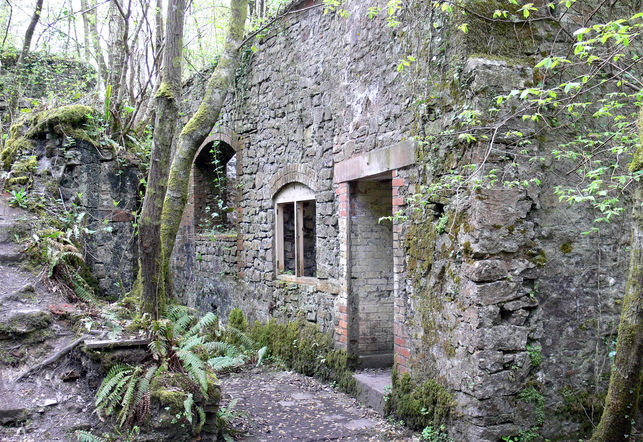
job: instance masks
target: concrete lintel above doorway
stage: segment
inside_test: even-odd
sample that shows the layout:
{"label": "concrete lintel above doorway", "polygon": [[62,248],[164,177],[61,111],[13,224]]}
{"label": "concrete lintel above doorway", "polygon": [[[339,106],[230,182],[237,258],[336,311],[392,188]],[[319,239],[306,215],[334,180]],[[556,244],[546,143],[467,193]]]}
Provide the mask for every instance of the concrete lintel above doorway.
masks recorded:
{"label": "concrete lintel above doorway", "polygon": [[411,165],[415,162],[415,158],[416,142],[412,140],[406,140],[389,147],[376,150],[343,161],[335,164],[334,169],[334,179],[335,183],[339,183],[374,176],[389,171]]}

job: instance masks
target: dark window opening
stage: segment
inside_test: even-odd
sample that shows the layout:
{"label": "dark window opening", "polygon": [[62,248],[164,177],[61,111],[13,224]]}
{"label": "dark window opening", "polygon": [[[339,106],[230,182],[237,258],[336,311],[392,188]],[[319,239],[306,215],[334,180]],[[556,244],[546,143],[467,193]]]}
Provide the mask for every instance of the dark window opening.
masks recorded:
{"label": "dark window opening", "polygon": [[236,215],[235,210],[237,199],[236,157],[234,149],[225,143],[216,142],[204,149],[194,162],[194,213],[195,231],[202,233],[224,233],[234,230],[236,225]]}

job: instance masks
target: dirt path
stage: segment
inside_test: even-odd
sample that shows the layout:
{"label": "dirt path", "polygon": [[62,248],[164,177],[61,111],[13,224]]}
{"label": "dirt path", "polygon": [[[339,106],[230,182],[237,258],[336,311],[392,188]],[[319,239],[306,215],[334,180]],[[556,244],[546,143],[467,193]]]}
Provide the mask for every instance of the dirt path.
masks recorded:
{"label": "dirt path", "polygon": [[254,441],[319,441],[334,440],[357,441],[410,441],[419,439],[403,427],[390,423],[370,408],[362,406],[354,399],[314,379],[293,372],[277,371],[266,368],[256,368],[228,375],[221,379],[223,392],[222,407],[228,407],[232,399],[238,399],[235,409],[246,414],[233,420],[233,427],[246,433],[238,436],[237,440]]}

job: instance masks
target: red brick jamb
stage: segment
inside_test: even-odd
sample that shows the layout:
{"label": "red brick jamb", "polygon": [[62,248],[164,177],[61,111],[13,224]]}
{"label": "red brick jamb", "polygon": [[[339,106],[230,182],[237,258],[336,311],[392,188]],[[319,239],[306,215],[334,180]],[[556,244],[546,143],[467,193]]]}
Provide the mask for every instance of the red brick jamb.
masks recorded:
{"label": "red brick jamb", "polygon": [[[404,250],[404,246],[402,238],[402,222],[394,218],[393,225],[393,243],[394,277],[394,354],[398,369],[402,373],[409,371],[409,367],[410,351],[408,339],[408,332],[405,325],[406,319],[406,306],[402,297],[404,281],[403,278],[405,261]],[[394,215],[405,207],[405,202],[401,192],[407,184],[405,179],[399,176],[397,170],[392,170],[392,200],[393,206],[392,211]]]}
{"label": "red brick jamb", "polygon": [[344,226],[340,231],[342,245],[340,247],[340,264],[345,272],[344,281],[342,285],[341,296],[337,298],[335,316],[336,320],[335,335],[335,340],[336,344],[339,348],[348,349],[348,318],[348,297],[350,273],[349,267],[349,241],[348,241],[350,225],[349,213],[350,197],[350,185],[347,181],[339,184],[336,190],[336,194],[339,202],[339,215],[340,225]]}

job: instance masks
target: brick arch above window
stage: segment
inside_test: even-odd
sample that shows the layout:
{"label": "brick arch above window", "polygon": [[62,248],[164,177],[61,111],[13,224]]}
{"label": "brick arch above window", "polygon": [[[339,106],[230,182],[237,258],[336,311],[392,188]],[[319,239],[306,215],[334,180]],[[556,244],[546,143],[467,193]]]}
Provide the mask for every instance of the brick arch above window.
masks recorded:
{"label": "brick arch above window", "polygon": [[314,192],[318,192],[317,172],[308,166],[300,164],[292,164],[284,167],[271,179],[270,184],[271,197],[274,198],[277,193],[286,185],[292,183],[301,183],[307,186]]}
{"label": "brick arch above window", "polygon": [[198,148],[193,161],[197,159],[201,153],[203,149],[209,146],[216,141],[222,142],[228,145],[237,153],[243,148],[242,142],[239,136],[235,132],[230,129],[226,127],[219,127],[209,136],[208,136]]}

